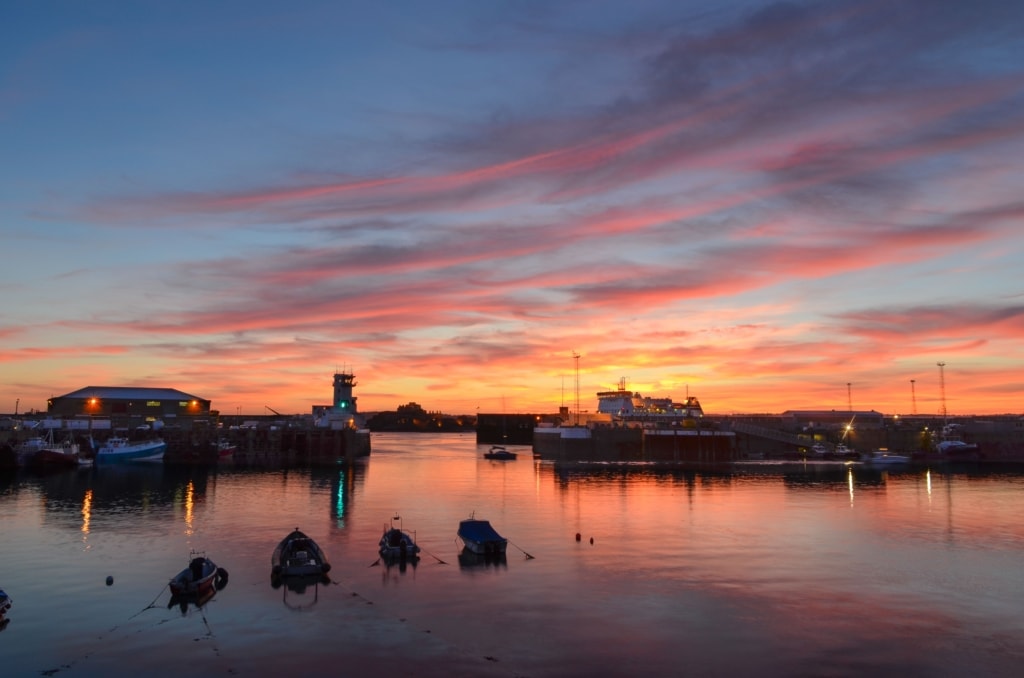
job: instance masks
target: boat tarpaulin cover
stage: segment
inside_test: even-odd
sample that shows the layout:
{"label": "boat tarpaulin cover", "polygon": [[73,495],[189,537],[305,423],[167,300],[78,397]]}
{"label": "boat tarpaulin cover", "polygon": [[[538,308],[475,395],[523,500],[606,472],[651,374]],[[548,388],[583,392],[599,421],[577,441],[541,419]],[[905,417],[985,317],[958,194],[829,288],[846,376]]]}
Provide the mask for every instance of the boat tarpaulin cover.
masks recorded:
{"label": "boat tarpaulin cover", "polygon": [[472,519],[461,521],[458,534],[465,539],[477,542],[483,542],[504,539],[494,529],[488,521]]}

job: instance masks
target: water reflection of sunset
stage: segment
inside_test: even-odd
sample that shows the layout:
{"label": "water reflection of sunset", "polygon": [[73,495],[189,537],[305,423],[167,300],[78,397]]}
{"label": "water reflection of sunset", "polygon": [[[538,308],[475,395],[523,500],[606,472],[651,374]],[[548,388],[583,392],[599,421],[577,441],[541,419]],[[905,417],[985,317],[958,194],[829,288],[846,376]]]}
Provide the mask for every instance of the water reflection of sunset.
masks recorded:
{"label": "water reflection of sunset", "polygon": [[186,527],[186,535],[190,536],[194,533],[193,522],[194,500],[194,485],[192,481],[189,481],[185,489],[184,502],[184,507],[185,511],[184,520]]}
{"label": "water reflection of sunset", "polygon": [[83,535],[83,543],[87,542],[87,537],[90,530],[92,507],[92,496],[93,494],[91,489],[87,489],[84,494],[81,513],[82,515],[82,524],[81,531]]}
{"label": "water reflection of sunset", "polygon": [[[676,675],[682,649],[687,673],[706,675],[924,675],[959,674],[967,661],[978,675],[1007,675],[1024,649],[1015,632],[1020,626],[1018,561],[1024,551],[1021,476],[920,469],[882,473],[854,464],[739,464],[729,470],[685,470],[639,465],[586,468],[531,459],[527,451],[510,463],[490,463],[469,435],[375,435],[373,455],[348,469],[128,468],[42,479],[17,477],[15,491],[0,495],[0,519],[15,548],[5,557],[5,590],[40,590],[31,610],[67,641],[54,650],[48,634],[11,651],[16,675],[40,673],[43,647],[65,665],[88,653],[91,673],[181,673],[208,659],[210,646],[194,643],[196,627],[161,623],[162,605],[125,620],[179,569],[183,551],[199,546],[232,575],[232,584],[213,600],[218,636],[239,673],[287,672],[293,660],[274,649],[286,644],[315,670],[330,672],[339,658],[385,656],[472,657],[474,666],[424,675]],[[272,549],[296,525],[315,539],[330,555],[332,585],[319,587],[316,625],[304,614],[291,614],[269,580]],[[510,540],[507,558],[497,567],[463,562],[454,538],[458,521],[474,511]],[[381,530],[397,512],[424,550],[417,567],[375,565]],[[99,652],[92,637],[81,637],[82,626],[124,629]],[[68,536],[88,534],[95,554],[68,552]],[[107,575],[116,577],[113,590],[101,585]],[[1001,639],[998,645],[976,643],[980,637]],[[119,605],[93,604],[118,595]],[[346,624],[362,632],[337,635]]]}

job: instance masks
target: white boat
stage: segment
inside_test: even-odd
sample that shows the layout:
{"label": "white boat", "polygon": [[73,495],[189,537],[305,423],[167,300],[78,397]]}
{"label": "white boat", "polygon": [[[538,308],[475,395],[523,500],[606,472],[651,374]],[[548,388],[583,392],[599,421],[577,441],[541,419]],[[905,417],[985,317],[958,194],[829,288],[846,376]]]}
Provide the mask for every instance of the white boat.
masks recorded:
{"label": "white boat", "polygon": [[936,446],[937,452],[947,455],[958,455],[978,452],[978,448],[977,444],[970,443],[957,439],[947,439],[939,442]]}
{"label": "white boat", "polygon": [[133,442],[124,437],[116,436],[110,438],[98,448],[95,458],[96,463],[121,462],[162,462],[167,445],[163,440],[158,439]]}
{"label": "white boat", "polygon": [[944,455],[954,456],[965,455],[972,455],[978,451],[978,445],[964,441],[962,437],[963,425],[956,423],[950,423],[943,426],[939,441],[935,446],[936,451]]}
{"label": "white boat", "polygon": [[18,443],[15,447],[16,465],[22,467],[28,466],[36,453],[46,448],[52,441],[52,430],[48,437],[36,436],[28,438]]}
{"label": "white boat", "polygon": [[628,390],[625,378],[620,378],[617,390],[598,392],[598,413],[609,414],[614,421],[651,421],[674,422],[694,421],[703,418],[704,414],[697,397],[688,396],[685,403],[676,402],[669,398],[650,398]]}

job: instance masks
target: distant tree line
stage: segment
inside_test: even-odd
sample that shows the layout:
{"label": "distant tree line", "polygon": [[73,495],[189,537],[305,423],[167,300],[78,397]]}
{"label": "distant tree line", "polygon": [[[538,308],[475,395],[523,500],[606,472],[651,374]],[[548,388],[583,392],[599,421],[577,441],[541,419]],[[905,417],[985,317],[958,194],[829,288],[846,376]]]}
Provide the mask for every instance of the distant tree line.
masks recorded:
{"label": "distant tree line", "polygon": [[475,417],[467,415],[449,415],[436,412],[428,412],[415,402],[411,402],[407,404],[399,406],[396,411],[389,411],[379,412],[367,420],[367,426],[371,431],[384,432],[470,432],[475,430],[476,422]]}

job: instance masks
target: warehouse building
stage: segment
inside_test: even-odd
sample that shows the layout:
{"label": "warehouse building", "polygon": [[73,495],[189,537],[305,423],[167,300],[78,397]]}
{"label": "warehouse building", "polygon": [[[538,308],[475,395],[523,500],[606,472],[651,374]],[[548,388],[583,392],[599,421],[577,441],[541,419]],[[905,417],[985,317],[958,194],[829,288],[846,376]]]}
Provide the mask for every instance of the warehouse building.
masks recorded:
{"label": "warehouse building", "polygon": [[49,416],[66,418],[81,417],[92,417],[145,422],[172,419],[179,417],[195,417],[210,416],[211,401],[175,389],[163,388],[89,386],[61,396],[50,398],[47,402],[47,412]]}

